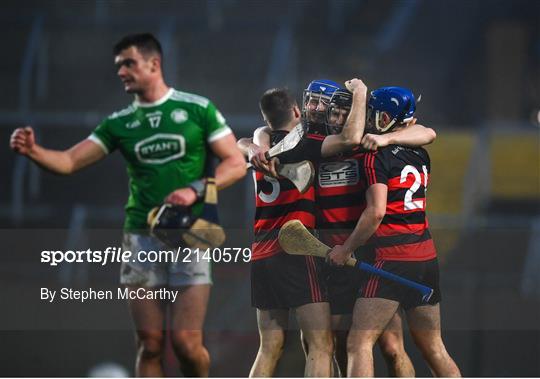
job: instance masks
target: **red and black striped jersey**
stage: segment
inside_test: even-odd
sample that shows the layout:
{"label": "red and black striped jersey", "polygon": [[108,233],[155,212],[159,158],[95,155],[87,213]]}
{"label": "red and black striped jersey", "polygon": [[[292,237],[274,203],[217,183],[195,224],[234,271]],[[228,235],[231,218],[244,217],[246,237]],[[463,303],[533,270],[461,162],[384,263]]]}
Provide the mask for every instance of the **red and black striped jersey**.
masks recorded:
{"label": "red and black striped jersey", "polygon": [[369,186],[378,183],[387,184],[388,190],[386,213],[381,224],[369,242],[375,243],[377,259],[386,260],[419,261],[429,260],[436,257],[436,250],[428,228],[428,223],[426,215],[426,189],[429,181],[430,165],[430,159],[427,151],[422,148],[410,148],[396,145],[392,145],[375,152],[365,154],[363,163],[366,180]]}
{"label": "red and black striped jersey", "polygon": [[360,173],[364,170],[361,165],[364,152],[356,151],[340,157],[324,160],[317,165],[316,199],[317,203],[317,227],[321,240],[330,246],[344,243],[355,227],[359,218],[365,208],[365,198],[366,182],[365,177]]}
{"label": "red and black striped jersey", "polygon": [[[278,241],[278,232],[282,225],[289,220],[298,219],[309,229],[315,229],[315,190],[313,185],[302,195],[290,180],[283,178],[278,179],[266,176],[256,170],[254,174],[255,184],[255,198],[256,208],[254,228],[254,241],[252,245],[252,260],[258,260],[272,256],[282,251]],[[280,162],[285,163],[297,162],[309,158],[313,159],[320,154],[322,139],[317,136],[308,135],[300,142],[301,147],[279,156]],[[271,135],[271,144],[274,145],[282,139],[287,133],[286,131],[273,131]]]}

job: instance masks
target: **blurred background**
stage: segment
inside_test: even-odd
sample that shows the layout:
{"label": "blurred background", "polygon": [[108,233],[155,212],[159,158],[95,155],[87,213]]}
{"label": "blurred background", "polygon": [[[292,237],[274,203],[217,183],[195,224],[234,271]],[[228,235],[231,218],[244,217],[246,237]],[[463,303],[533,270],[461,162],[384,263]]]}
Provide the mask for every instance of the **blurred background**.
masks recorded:
{"label": "blurred background", "polygon": [[[244,0],[154,1],[7,1],[0,4],[0,32],[3,36],[0,76],[0,165],[4,179],[0,181],[0,236],[4,247],[0,252],[0,351],[2,376],[87,376],[113,366],[118,374],[133,374],[135,345],[125,303],[47,304],[39,300],[39,287],[115,287],[118,279],[118,266],[65,265],[51,268],[39,263],[39,252],[44,249],[103,248],[105,239],[119,242],[128,187],[123,158],[117,153],[72,177],[58,177],[42,171],[8,149],[9,137],[14,128],[29,124],[36,130],[40,144],[61,150],[87,137],[101,119],[130,102],[114,72],[112,45],[126,33],[150,31],[163,43],[166,80],[171,87],[209,97],[219,108],[238,137],[249,136],[262,122],[257,103],[264,89],[286,85],[301,99],[301,91],[312,78],[329,78],[340,82],[358,76],[372,89],[384,85],[404,85],[423,97],[416,110],[419,122],[437,130],[437,141],[428,147],[432,160],[428,215],[440,256],[443,294],[442,319],[447,347],[466,376],[540,376],[540,21],[540,0],[416,0],[252,1]],[[207,342],[212,358],[211,376],[247,376],[258,345],[254,310],[250,306],[249,264],[215,264],[214,285],[207,322]],[[221,193],[220,215],[231,234],[228,246],[249,246],[254,198],[251,176]],[[282,376],[302,376],[303,355],[294,329],[277,372]],[[407,347],[419,376],[431,375],[408,336]],[[168,354],[168,374],[177,375],[173,355]],[[382,360],[377,355],[377,376],[387,376]]]}

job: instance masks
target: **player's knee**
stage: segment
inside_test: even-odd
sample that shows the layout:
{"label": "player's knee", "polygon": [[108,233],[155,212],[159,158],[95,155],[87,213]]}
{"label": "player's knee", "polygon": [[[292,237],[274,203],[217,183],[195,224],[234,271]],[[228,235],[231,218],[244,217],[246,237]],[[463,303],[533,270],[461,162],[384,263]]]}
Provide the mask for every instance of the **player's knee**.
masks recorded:
{"label": "player's knee", "polygon": [[316,332],[313,332],[305,335],[305,339],[307,348],[309,352],[316,352],[326,354],[333,354],[334,348],[334,342],[330,331],[320,331]]}
{"label": "player's knee", "polygon": [[439,362],[446,360],[447,356],[446,352],[444,350],[429,348],[425,348],[427,349],[420,349],[423,357],[428,363]]}
{"label": "player's knee", "polygon": [[191,360],[196,359],[201,355],[201,350],[203,350],[202,339],[202,335],[201,331],[183,330],[178,331],[174,331],[172,334],[172,343],[177,354],[182,358]]}
{"label": "player's knee", "polygon": [[155,359],[160,358],[163,352],[163,345],[164,341],[163,336],[161,332],[157,332],[155,333],[147,333],[141,336],[138,336],[138,352],[141,359]]}
{"label": "player's knee", "polygon": [[443,359],[447,355],[446,350],[443,343],[441,338],[421,338],[415,340],[416,344],[424,357],[425,358],[431,360],[436,360]]}
{"label": "player's knee", "polygon": [[399,336],[393,334],[389,335],[382,335],[378,342],[381,352],[387,360],[396,360],[400,355],[405,354],[403,342]]}
{"label": "player's knee", "polygon": [[361,338],[352,334],[350,334],[347,340],[347,353],[354,355],[360,354],[366,352],[372,352],[375,341],[371,338]]}
{"label": "player's knee", "polygon": [[274,333],[270,336],[265,336],[261,338],[260,345],[260,351],[265,355],[270,357],[279,358],[283,352],[286,338],[284,333]]}
{"label": "player's knee", "polygon": [[385,345],[384,348],[381,345],[381,352],[383,356],[387,362],[393,362],[397,361],[402,354],[404,354],[404,351],[402,351],[392,346]]}

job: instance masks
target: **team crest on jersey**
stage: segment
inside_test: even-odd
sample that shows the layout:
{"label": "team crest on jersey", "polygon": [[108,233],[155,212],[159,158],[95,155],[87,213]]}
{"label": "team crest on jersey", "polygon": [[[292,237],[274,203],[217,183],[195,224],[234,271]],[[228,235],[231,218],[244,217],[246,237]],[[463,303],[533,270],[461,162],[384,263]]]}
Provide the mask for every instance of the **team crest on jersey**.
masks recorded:
{"label": "team crest on jersey", "polygon": [[392,154],[397,155],[400,151],[404,150],[404,148],[400,146],[396,146],[396,147],[392,149]]}
{"label": "team crest on jersey", "polygon": [[348,159],[348,160],[329,162],[324,162],[319,165],[319,185],[322,187],[334,187],[356,185],[359,181],[359,167],[357,159]]}
{"label": "team crest on jersey", "polygon": [[134,146],[135,153],[139,161],[143,163],[160,164],[168,162],[183,157],[185,154],[185,140],[183,136],[175,134],[160,133],[140,141]]}
{"label": "team crest on jersey", "polygon": [[146,118],[149,120],[151,128],[157,128],[159,127],[162,116],[162,112],[160,111],[156,111],[154,112],[148,113],[146,114]]}
{"label": "team crest on jersey", "polygon": [[184,122],[188,120],[188,114],[186,110],[182,109],[175,109],[171,114],[171,118],[174,122],[179,124]]}

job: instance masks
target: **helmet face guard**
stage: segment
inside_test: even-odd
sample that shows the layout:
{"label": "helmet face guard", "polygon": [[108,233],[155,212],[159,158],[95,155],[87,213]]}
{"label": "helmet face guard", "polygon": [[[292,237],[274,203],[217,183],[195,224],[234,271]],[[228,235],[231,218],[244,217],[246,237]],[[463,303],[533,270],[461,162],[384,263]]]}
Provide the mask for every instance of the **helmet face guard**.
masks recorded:
{"label": "helmet face guard", "polygon": [[304,89],[303,98],[302,116],[306,120],[308,124],[325,124],[326,110],[330,103],[330,97],[324,95],[319,93],[310,92]]}
{"label": "helmet face guard", "polygon": [[395,118],[390,120],[391,121],[385,124],[384,125],[383,114],[385,114],[389,117],[392,117],[388,113],[384,111],[374,110],[374,108],[369,105],[367,109],[366,122],[366,130],[370,132],[378,134],[382,134],[390,131],[398,125]]}
{"label": "helmet face guard", "polygon": [[[408,89],[401,87],[382,87],[371,92],[367,107],[367,124],[370,131],[379,134],[388,133],[398,125],[412,120],[416,107],[416,102],[413,93]],[[382,118],[385,113],[390,120],[387,124]]]}
{"label": "helmet face guard", "polygon": [[324,127],[326,116],[326,111],[330,102],[331,97],[334,92],[340,88],[338,84],[329,80],[323,79],[321,80],[315,80],[311,82],[303,92],[302,113],[302,119],[307,124],[323,125]]}
{"label": "helmet face guard", "polygon": [[326,112],[326,122],[328,134],[336,134],[340,133],[346,122],[352,106],[352,93],[344,89],[339,89],[333,94]]}

